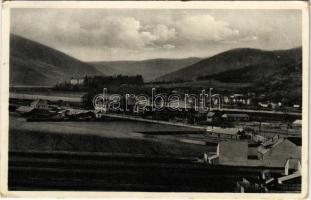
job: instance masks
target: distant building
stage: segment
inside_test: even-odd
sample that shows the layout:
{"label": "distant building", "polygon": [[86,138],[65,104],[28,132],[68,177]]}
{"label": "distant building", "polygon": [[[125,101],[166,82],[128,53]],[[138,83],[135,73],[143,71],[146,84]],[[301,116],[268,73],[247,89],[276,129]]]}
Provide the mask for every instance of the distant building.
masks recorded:
{"label": "distant building", "polygon": [[299,104],[295,104],[294,103],[293,108],[300,108],[300,105]]}
{"label": "distant building", "polygon": [[247,95],[247,96],[254,97],[255,97],[256,93],[252,92],[248,92]]}
{"label": "distant building", "polygon": [[277,103],[271,102],[270,105],[272,109],[276,109],[278,105]]}
{"label": "distant building", "polygon": [[251,98],[247,98],[246,103],[246,105],[251,105],[252,103],[252,99]]}
{"label": "distant building", "polygon": [[218,101],[220,101],[218,99],[214,99],[213,101],[213,105],[218,105]]}
{"label": "distant building", "polygon": [[207,122],[211,123],[215,122],[215,116],[216,118],[215,112],[208,112],[207,117]]}
{"label": "distant building", "polygon": [[296,120],[292,123],[293,130],[294,129],[301,129],[302,127],[302,120],[298,119]]}
{"label": "distant building", "polygon": [[242,94],[234,94],[230,96],[231,98],[238,99],[243,99],[244,97],[244,95]]}
{"label": "distant building", "polygon": [[71,78],[70,83],[72,85],[83,85],[84,83],[84,78]]}
{"label": "distant building", "polygon": [[49,106],[47,102],[47,100],[38,99],[31,102],[30,106],[20,106],[16,111],[23,114],[26,113],[30,113],[31,111],[38,110],[49,110]]}
{"label": "distant building", "polygon": [[249,121],[249,115],[247,114],[224,114],[220,117],[224,120],[227,121]]}
{"label": "distant building", "polygon": [[259,101],[258,105],[263,108],[268,108],[269,106],[269,104],[260,102]]}
{"label": "distant building", "polygon": [[[132,84],[137,85],[143,84],[144,83],[143,78],[141,75],[132,76],[122,75],[119,75],[115,76],[101,76],[87,77],[83,80],[85,81],[84,84],[89,86],[102,88],[103,86],[110,85],[116,85],[116,86]],[[74,83],[77,83],[77,80],[73,80]]]}
{"label": "distant building", "polygon": [[230,100],[228,96],[224,96],[223,98],[223,102],[226,104],[230,103]]}
{"label": "distant building", "polygon": [[21,106],[15,110],[19,113],[26,116],[26,115],[29,116],[40,117],[49,116],[50,114],[50,112],[49,112],[51,108],[49,107],[48,102],[47,100],[38,99],[31,102],[30,106]]}
{"label": "distant building", "polygon": [[230,102],[231,102],[235,104],[245,104],[246,100],[245,101],[245,96],[242,94],[234,94],[230,96]]}
{"label": "distant building", "polygon": [[30,104],[30,108],[31,107],[38,109],[47,109],[45,110],[49,109],[49,104],[48,106],[47,100],[38,99],[34,101]]}

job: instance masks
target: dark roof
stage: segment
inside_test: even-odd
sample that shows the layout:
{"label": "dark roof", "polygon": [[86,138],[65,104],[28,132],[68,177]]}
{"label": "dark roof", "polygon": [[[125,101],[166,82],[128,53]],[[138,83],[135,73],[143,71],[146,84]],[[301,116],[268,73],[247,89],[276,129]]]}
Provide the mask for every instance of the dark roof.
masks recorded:
{"label": "dark roof", "polygon": [[34,111],[34,107],[28,106],[22,106],[18,108],[17,107],[17,111],[23,113],[27,113],[32,111],[33,109]]}
{"label": "dark roof", "polygon": [[207,117],[211,117],[215,115],[215,113],[213,112],[208,112]]}
{"label": "dark roof", "polygon": [[298,146],[301,146],[302,144],[302,138],[300,137],[287,137],[287,139]]}

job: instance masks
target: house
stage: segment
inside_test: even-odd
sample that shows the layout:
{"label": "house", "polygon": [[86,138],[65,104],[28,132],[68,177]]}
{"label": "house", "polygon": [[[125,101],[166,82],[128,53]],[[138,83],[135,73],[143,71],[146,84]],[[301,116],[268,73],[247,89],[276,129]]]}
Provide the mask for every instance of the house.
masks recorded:
{"label": "house", "polygon": [[227,121],[249,121],[249,115],[247,114],[224,114],[220,117],[224,120]]}

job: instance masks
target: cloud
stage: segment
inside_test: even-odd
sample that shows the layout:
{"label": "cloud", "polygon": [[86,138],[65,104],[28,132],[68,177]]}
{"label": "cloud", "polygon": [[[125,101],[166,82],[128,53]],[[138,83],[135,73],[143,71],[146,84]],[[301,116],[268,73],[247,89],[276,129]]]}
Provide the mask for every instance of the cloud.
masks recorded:
{"label": "cloud", "polygon": [[240,41],[246,42],[250,41],[254,41],[258,40],[258,37],[256,36],[246,36],[248,37],[241,38]]}
{"label": "cloud", "polygon": [[224,21],[218,21],[213,17],[209,15],[205,14],[206,15],[200,15],[188,16],[184,18],[176,23],[176,27],[178,32],[178,36],[185,39],[189,40],[204,41],[218,41],[230,39],[234,38],[239,36],[239,30],[230,27],[228,23]]}
{"label": "cloud", "polygon": [[176,32],[174,28],[171,28],[163,24],[147,25],[142,25],[140,21],[132,17],[110,17],[102,20],[100,24],[99,23],[100,30],[96,30],[98,35],[95,35],[95,38],[102,38],[102,44],[109,47],[118,48],[131,48],[135,49],[150,48],[160,45],[164,44],[174,38],[175,38]]}
{"label": "cloud", "polygon": [[139,21],[134,18],[130,17],[110,17],[103,19],[99,25],[100,29],[96,38],[101,39],[103,44],[110,47],[116,47],[139,48],[143,47],[148,44],[152,41],[152,36],[146,32],[140,32],[141,26]]}
{"label": "cloud", "polygon": [[166,25],[162,24],[157,24],[155,25],[150,25],[146,26],[146,29],[153,35],[155,40],[157,40],[161,42],[167,41],[172,39],[175,38],[176,34],[176,32],[175,28],[171,28]]}
{"label": "cloud", "polygon": [[253,42],[258,40],[258,36],[246,36],[244,37],[237,38],[230,40],[222,41],[223,43],[234,44],[244,43],[249,42]]}
{"label": "cloud", "polygon": [[163,48],[166,49],[174,49],[175,47],[175,46],[170,44],[167,44],[163,45]]}
{"label": "cloud", "polygon": [[53,9],[11,9],[11,31],[17,34],[57,49],[83,60],[126,59],[130,57],[138,59],[150,57],[178,57],[199,56],[204,57],[233,48],[248,47],[268,49],[280,49],[289,48],[301,45],[301,14],[297,11],[287,11],[237,10],[208,10],[200,9],[190,10],[161,9],[155,10],[105,9]]}
{"label": "cloud", "polygon": [[55,28],[61,37],[65,37],[69,35],[66,39],[67,41],[78,42],[78,41],[72,39],[75,34],[76,39],[87,38],[91,38],[88,42],[94,45],[100,45],[106,48],[125,48],[136,49],[149,48],[158,44],[162,44],[169,40],[174,38],[176,33],[174,28],[170,28],[163,24],[149,25],[142,25],[140,21],[132,17],[107,17],[99,21],[98,21],[96,26],[91,22],[89,25],[88,23],[80,24],[72,23],[74,24],[65,24],[61,23]]}
{"label": "cloud", "polygon": [[[86,20],[86,15],[78,17],[74,15],[66,15],[61,19],[60,13],[49,13],[49,14],[36,17],[35,24],[33,20],[35,15],[28,14],[24,16],[20,15],[13,20],[13,32],[22,33],[27,32],[30,37],[37,38],[48,41],[57,45],[79,46],[92,46],[105,48],[128,49],[137,50],[147,48],[153,48],[162,47],[168,49],[178,46],[184,45],[198,41],[218,41],[230,39],[239,36],[239,31],[230,27],[227,22],[217,20],[213,17],[209,15],[186,15],[178,19],[177,18],[175,24],[165,20],[167,18],[159,18],[156,24],[150,24],[142,23],[143,20],[130,16],[125,16],[109,15],[100,19]],[[24,23],[23,27],[19,19]]]}

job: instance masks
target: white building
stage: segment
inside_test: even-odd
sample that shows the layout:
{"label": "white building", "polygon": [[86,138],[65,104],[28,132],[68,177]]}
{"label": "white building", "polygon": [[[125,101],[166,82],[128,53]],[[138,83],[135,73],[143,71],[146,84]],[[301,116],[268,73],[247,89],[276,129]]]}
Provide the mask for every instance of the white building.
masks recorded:
{"label": "white building", "polygon": [[70,83],[72,85],[83,85],[84,83],[84,78],[71,78]]}

